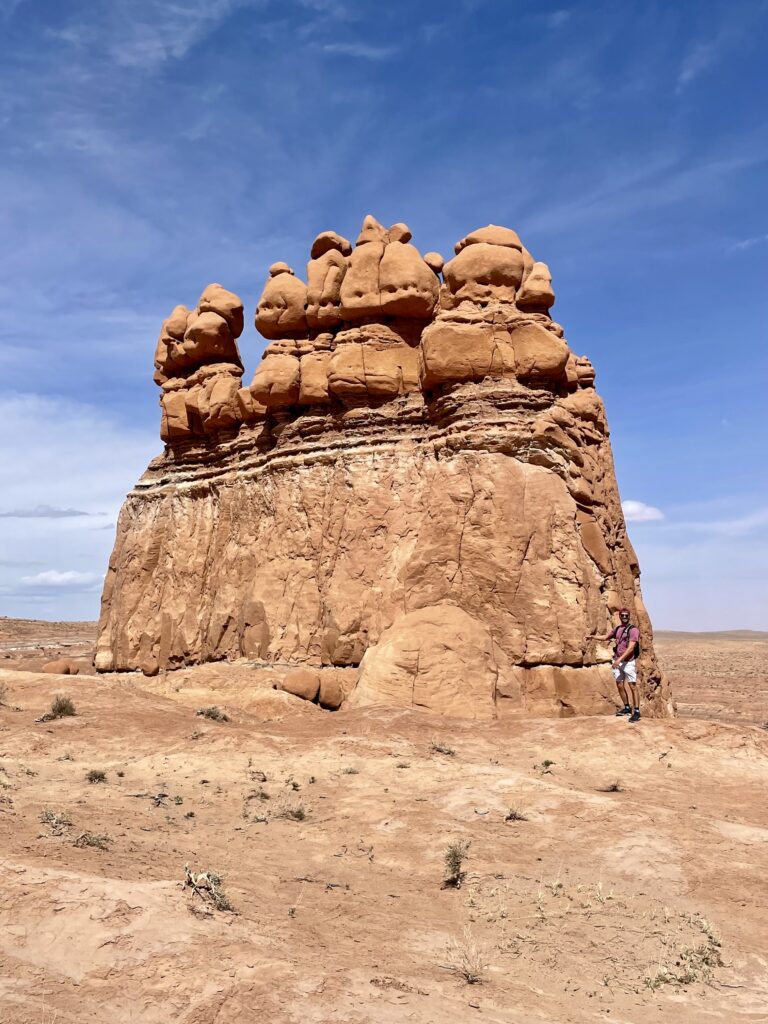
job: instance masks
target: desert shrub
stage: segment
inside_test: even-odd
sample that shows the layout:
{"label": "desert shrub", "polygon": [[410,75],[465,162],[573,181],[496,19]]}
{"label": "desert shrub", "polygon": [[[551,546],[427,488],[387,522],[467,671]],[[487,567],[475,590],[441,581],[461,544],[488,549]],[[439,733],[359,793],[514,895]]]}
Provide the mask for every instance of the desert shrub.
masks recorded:
{"label": "desert shrub", "polygon": [[192,888],[193,892],[214,905],[216,909],[233,912],[234,908],[223,888],[223,879],[218,873],[210,871],[192,872],[186,863],[185,868],[185,886]]}
{"label": "desert shrub", "polygon": [[529,820],[527,815],[520,809],[516,807],[512,807],[508,809],[503,821],[525,821]]}
{"label": "desert shrub", "polygon": [[67,812],[61,811],[55,811],[51,809],[44,809],[40,815],[39,819],[41,823],[49,825],[54,835],[61,835],[64,829],[71,826],[72,822]]}
{"label": "desert shrub", "polygon": [[8,687],[6,683],[0,681],[0,706],[5,705],[7,700],[8,694]]}
{"label": "desert shrub", "polygon": [[108,849],[108,846],[111,841],[111,837],[106,834],[96,834],[89,832],[83,832],[74,840],[74,846],[81,848],[89,847],[104,850]]}
{"label": "desert shrub", "polygon": [[66,717],[75,716],[76,712],[75,706],[70,697],[63,695],[56,695],[52,701],[48,715],[48,720],[54,720]]}
{"label": "desert shrub", "polygon": [[359,774],[359,770],[351,766],[347,766],[342,770],[342,774],[347,775],[355,775]]}
{"label": "desert shrub", "polygon": [[196,713],[199,716],[218,722],[225,722],[229,721],[229,716],[217,706],[211,706],[198,709]]}
{"label": "desert shrub", "polygon": [[86,775],[86,781],[92,784],[97,784],[106,783],[107,779],[107,774],[104,770],[90,769]]}
{"label": "desert shrub", "polygon": [[451,757],[455,756],[455,749],[451,747],[443,741],[437,739],[433,739],[430,744],[430,751],[434,753],[439,753]]}
{"label": "desert shrub", "polygon": [[275,814],[275,817],[295,821],[305,821],[307,817],[307,813],[303,805],[295,805],[293,806],[287,806]]}
{"label": "desert shrub", "polygon": [[618,779],[597,788],[597,792],[611,793],[624,791],[620,781]]}
{"label": "desert shrub", "polygon": [[462,868],[464,862],[468,855],[470,840],[460,840],[449,843],[444,853],[444,861],[446,873],[443,886],[459,888],[464,875]]}
{"label": "desert shrub", "polygon": [[446,950],[446,962],[440,966],[462,978],[468,984],[479,984],[483,979],[483,974],[488,968],[486,952],[479,946],[468,928],[464,931],[462,939],[454,939],[448,946]]}

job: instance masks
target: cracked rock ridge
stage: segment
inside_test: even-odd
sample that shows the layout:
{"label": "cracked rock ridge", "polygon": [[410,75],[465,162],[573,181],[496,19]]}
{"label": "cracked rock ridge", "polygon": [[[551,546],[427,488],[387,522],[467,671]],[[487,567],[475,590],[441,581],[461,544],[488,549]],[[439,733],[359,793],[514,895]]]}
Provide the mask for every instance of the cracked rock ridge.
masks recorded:
{"label": "cracked rock ridge", "polygon": [[583,640],[586,634],[608,632],[614,611],[626,604],[642,634],[640,672],[648,714],[672,714],[669,686],[654,656],[650,622],[641,597],[638,562],[628,538],[617,489],[606,418],[589,359],[574,355],[549,312],[555,300],[549,268],[532,257],[513,230],[491,224],[457,241],[453,259],[417,250],[405,223],[386,227],[367,215],[355,245],[334,231],[323,231],[312,241],[305,282],[286,262],[273,263],[256,309],[255,324],[268,343],[250,385],[244,386],[238,340],[244,325],[243,302],[217,283],[206,287],[194,311],[178,305],[163,324],[154,359],[165,451],[154,460],[123,505],[103,594],[96,661],[99,671],[139,669],[149,673],[205,662],[249,661],[316,673],[306,693],[334,693],[328,706],[386,703],[473,717],[611,713],[614,690],[608,647]]}

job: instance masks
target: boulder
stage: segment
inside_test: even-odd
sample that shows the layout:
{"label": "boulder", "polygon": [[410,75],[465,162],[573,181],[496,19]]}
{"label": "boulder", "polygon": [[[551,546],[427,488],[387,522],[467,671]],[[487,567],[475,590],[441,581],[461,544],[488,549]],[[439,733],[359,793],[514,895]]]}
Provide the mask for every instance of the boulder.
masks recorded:
{"label": "boulder", "polygon": [[308,701],[316,701],[320,688],[320,676],[318,672],[310,669],[298,669],[288,672],[282,679],[280,686],[282,690]]}
{"label": "boulder", "polygon": [[535,262],[525,277],[516,300],[518,308],[527,312],[538,312],[547,313],[555,301],[550,271],[546,264],[541,262]]}
{"label": "boulder", "polygon": [[271,265],[269,272],[270,276],[265,285],[257,307],[255,322],[258,331],[267,339],[293,338],[305,336],[308,328],[306,315],[307,297],[307,285],[295,276],[288,264],[280,263]]}
{"label": "boulder", "polygon": [[516,248],[479,242],[467,245],[443,267],[444,279],[455,305],[465,300],[475,304],[486,304],[493,301],[513,303],[522,280],[524,263],[521,251]]}
{"label": "boulder", "polygon": [[80,670],[78,665],[69,659],[63,658],[51,661],[44,664],[41,671],[46,674],[67,675],[78,675]]}

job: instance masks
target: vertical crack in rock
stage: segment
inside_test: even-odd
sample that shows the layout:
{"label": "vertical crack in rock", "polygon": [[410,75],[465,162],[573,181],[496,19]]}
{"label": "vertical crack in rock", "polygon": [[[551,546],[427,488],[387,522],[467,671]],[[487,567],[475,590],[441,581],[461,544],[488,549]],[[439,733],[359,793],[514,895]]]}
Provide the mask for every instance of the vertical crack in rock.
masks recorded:
{"label": "vertical crack in rock", "polygon": [[104,588],[96,662],[98,670],[161,670],[189,664],[260,656],[330,672],[357,665],[358,686],[344,690],[351,704],[385,702],[477,717],[605,713],[614,689],[607,647],[583,640],[586,634],[606,632],[616,609],[626,604],[642,634],[641,677],[651,715],[671,714],[670,688],[655,659],[651,627],[639,588],[639,567],[623,521],[605,413],[590,360],[573,353],[550,313],[555,297],[548,265],[534,261],[512,229],[490,224],[461,238],[450,261],[431,251],[423,258],[406,224],[384,225],[368,215],[354,245],[334,231],[322,231],[310,246],[306,278],[281,261],[271,264],[254,320],[268,344],[250,383],[244,384],[239,345],[245,318],[242,300],[218,283],[204,289],[195,307],[176,306],[161,327],[154,358],[164,452],[154,459],[124,504]]}

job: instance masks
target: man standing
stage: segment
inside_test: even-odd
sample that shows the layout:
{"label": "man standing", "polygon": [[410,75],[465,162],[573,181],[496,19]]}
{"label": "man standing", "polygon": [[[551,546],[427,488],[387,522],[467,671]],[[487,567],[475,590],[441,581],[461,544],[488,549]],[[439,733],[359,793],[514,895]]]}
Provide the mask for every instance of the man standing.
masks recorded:
{"label": "man standing", "polygon": [[620,696],[623,701],[623,707],[616,711],[616,716],[629,716],[628,721],[633,723],[640,720],[639,687],[637,681],[637,671],[636,660],[639,652],[640,630],[630,622],[630,611],[626,608],[622,608],[619,613],[620,617],[620,624],[604,636],[588,635],[585,640],[614,641],[614,654],[612,669]]}

